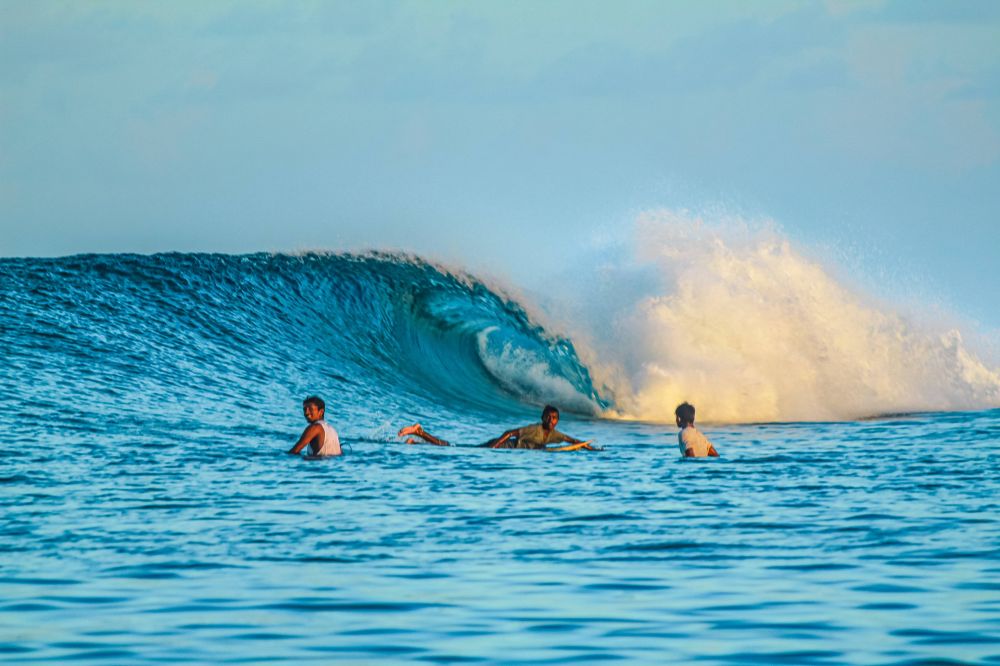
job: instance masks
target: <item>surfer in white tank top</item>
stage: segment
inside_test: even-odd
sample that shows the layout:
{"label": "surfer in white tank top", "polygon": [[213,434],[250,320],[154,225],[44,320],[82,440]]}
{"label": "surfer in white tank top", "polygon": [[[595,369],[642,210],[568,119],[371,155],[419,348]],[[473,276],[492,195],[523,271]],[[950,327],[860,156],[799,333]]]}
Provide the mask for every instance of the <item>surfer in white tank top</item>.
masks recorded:
{"label": "surfer in white tank top", "polygon": [[323,400],[316,396],[310,396],[303,401],[303,414],[309,424],[304,430],[298,441],[287,453],[297,455],[308,445],[310,456],[337,456],[343,454],[336,430],[324,420],[325,404]]}
{"label": "surfer in white tank top", "polygon": [[330,456],[341,455],[342,451],[336,430],[324,420],[321,419],[314,424],[321,426],[323,432],[322,443],[318,442],[319,438],[315,438],[309,443],[310,455],[325,456]]}

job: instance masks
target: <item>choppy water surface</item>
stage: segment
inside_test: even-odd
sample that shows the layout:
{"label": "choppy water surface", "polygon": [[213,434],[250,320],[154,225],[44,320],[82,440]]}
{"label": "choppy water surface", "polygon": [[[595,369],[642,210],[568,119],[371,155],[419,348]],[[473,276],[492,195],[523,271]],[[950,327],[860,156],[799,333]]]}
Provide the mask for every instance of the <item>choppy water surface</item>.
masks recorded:
{"label": "choppy water surface", "polygon": [[[0,447],[0,660],[10,663],[59,662],[125,663],[390,662],[570,663],[574,662],[869,664],[1000,663],[1000,410],[912,415],[857,422],[703,427],[722,453],[721,460],[681,461],[673,426],[608,421],[565,412],[559,429],[606,445],[604,452],[563,454],[397,444],[394,429],[418,419],[441,436],[471,444],[538,417],[530,392],[574,386],[582,405],[606,402],[576,360],[571,343],[540,334],[510,302],[449,280],[421,265],[392,266],[407,276],[379,275],[388,292],[334,280],[338,299],[367,309],[369,328],[333,334],[349,317],[313,307],[308,288],[325,282],[290,265],[319,259],[224,259],[197,273],[199,257],[5,262],[0,303]],[[308,392],[322,392],[349,451],[342,458],[310,462],[283,455],[303,427],[298,402]],[[546,380],[500,380],[476,356],[490,353],[479,334],[487,328],[529,350],[550,369]],[[303,294],[302,303],[274,298],[278,293]],[[457,368],[435,384],[432,369]]]}
{"label": "choppy water surface", "polygon": [[997,448],[1000,414],[993,412],[856,424],[763,426],[710,430],[725,457],[717,462],[679,462],[662,427],[567,422],[569,432],[601,435],[609,449],[596,455],[417,447],[358,441],[343,459],[309,462],[280,456],[285,442],[250,431],[242,442],[200,437],[185,441],[121,442],[114,446],[49,446],[43,441],[15,441],[5,453],[2,493],[2,647],[6,661],[87,659],[107,663],[174,662],[313,661],[382,659],[527,663],[625,659],[650,662],[911,663],[946,657],[957,663],[1000,662],[1000,528],[997,521]]}

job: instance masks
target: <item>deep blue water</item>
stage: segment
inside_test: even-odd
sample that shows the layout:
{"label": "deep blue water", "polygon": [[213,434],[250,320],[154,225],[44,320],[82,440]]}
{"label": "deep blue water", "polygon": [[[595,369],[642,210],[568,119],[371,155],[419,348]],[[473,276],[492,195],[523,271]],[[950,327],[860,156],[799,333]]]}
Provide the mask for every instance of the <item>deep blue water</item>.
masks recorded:
{"label": "deep blue water", "polygon": [[[604,663],[1000,664],[1000,410],[905,415],[857,422],[702,426],[724,457],[703,462],[679,460],[674,426],[602,420],[595,415],[611,402],[578,359],[571,341],[546,334],[515,302],[471,278],[452,275],[417,260],[388,255],[271,256],[157,255],[0,261],[0,661],[11,663],[312,663],[347,662]],[[416,419],[444,438],[472,444],[537,419],[540,404],[551,400],[565,407],[560,430],[604,444],[603,453],[546,454],[537,452],[405,446],[392,435]],[[323,395],[348,451],[342,458],[310,462],[283,454],[303,428],[299,401],[310,392]],[[511,348],[526,352],[545,373],[502,364]],[[547,392],[569,385],[576,396]]]}

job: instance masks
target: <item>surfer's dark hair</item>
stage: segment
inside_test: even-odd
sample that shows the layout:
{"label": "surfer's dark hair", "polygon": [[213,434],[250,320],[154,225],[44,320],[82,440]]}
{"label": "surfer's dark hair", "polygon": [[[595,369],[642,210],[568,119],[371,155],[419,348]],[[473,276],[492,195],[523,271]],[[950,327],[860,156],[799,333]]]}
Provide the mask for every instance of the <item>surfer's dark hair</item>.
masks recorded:
{"label": "surfer's dark hair", "polygon": [[325,411],[325,403],[323,399],[317,396],[313,395],[308,397],[303,400],[303,406],[310,404],[315,405],[319,409]]}
{"label": "surfer's dark hair", "polygon": [[556,413],[554,414],[559,415],[559,410],[555,407],[551,405],[547,405],[543,408],[542,415],[543,421],[547,415],[551,413]]}
{"label": "surfer's dark hair", "polygon": [[675,415],[682,423],[691,424],[695,421],[695,407],[687,402],[684,402],[675,408]]}

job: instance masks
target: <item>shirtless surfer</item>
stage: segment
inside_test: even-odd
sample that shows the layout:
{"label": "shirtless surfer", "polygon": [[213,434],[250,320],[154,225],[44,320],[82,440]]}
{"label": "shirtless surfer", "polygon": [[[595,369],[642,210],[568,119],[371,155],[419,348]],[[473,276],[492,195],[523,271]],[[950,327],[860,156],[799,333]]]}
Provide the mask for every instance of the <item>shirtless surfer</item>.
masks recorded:
{"label": "shirtless surfer", "polygon": [[[508,430],[499,437],[483,444],[479,447],[530,449],[552,451],[593,450],[602,450],[592,446],[590,441],[582,441],[568,436],[554,429],[559,420],[559,409],[547,404],[542,411],[541,423]],[[414,435],[433,445],[442,446],[450,446],[448,442],[424,431],[419,422],[400,430],[397,436],[404,437]],[[547,445],[565,443],[567,446],[551,447]],[[419,443],[411,437],[407,440],[408,444]]]}

